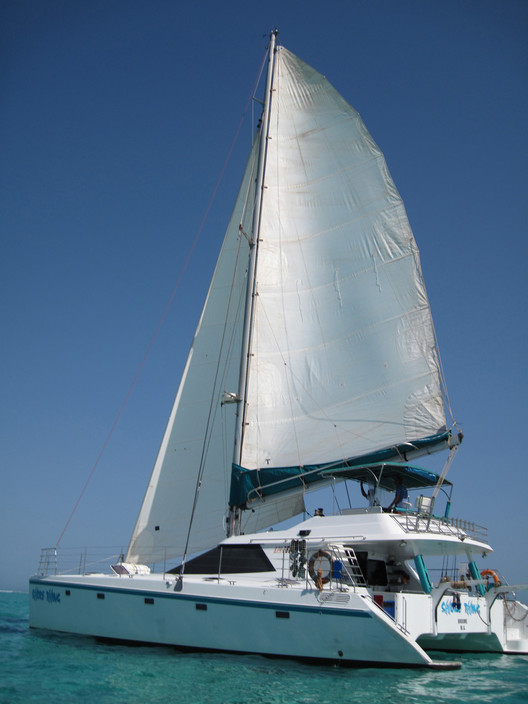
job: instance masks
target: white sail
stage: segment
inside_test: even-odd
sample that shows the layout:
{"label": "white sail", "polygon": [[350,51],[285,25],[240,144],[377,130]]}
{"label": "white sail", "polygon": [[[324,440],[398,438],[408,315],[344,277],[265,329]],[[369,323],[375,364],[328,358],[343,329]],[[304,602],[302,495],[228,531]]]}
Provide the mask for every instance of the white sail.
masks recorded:
{"label": "white sail", "polygon": [[385,161],[357,113],[321,75],[283,48],[278,52],[273,87],[257,273],[255,313],[250,359],[248,405],[241,463],[244,468],[258,468],[315,465],[342,458],[357,457],[400,443],[433,435],[446,426],[432,322],[415,243],[400,197],[388,172]]}
{"label": "white sail", "polygon": [[[190,554],[207,549],[226,536],[222,520],[228,504],[235,418],[233,404],[224,404],[224,393],[237,388],[246,284],[249,243],[238,227],[250,231],[253,214],[251,205],[254,201],[255,177],[258,155],[258,140],[255,140],[202,314],[198,325],[178,392],[126,557],[129,562],[158,562],[183,555],[186,547]],[[192,516],[192,527],[189,542],[187,538]]]}
{"label": "white sail", "polygon": [[[416,246],[402,202],[382,156],[359,116],[322,75],[284,49],[277,50],[273,72],[259,231],[256,235],[256,264],[249,350],[241,350],[247,361],[246,397],[236,404],[221,405],[222,397],[231,401],[238,388],[244,305],[247,286],[248,240],[240,235],[239,224],[250,238],[259,147],[255,142],[177,398],[126,560],[150,562],[210,548],[224,536],[223,518],[229,505],[253,508],[241,517],[242,528],[257,530],[302,511],[305,482],[297,479],[302,471],[313,479],[319,466],[392,451],[399,446],[439,437],[445,430],[445,416],[433,327]],[[242,419],[232,487],[230,478],[237,406]]]}

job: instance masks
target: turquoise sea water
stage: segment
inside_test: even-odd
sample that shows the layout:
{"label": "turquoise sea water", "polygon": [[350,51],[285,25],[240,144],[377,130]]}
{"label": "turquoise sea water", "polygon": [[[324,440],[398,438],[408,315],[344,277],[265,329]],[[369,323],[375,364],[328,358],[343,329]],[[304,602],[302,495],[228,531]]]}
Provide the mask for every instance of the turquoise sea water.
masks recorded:
{"label": "turquoise sea water", "polygon": [[323,667],[288,661],[258,657],[215,654],[183,654],[172,648],[112,645],[81,637],[30,631],[28,625],[28,594],[0,593],[0,704],[13,704],[30,702],[106,704],[116,702],[139,703],[184,702],[188,704],[353,704],[383,704],[387,703],[424,704],[448,702],[510,704],[528,703],[528,656],[462,655],[436,654],[435,659],[462,660],[462,669],[455,671]]}

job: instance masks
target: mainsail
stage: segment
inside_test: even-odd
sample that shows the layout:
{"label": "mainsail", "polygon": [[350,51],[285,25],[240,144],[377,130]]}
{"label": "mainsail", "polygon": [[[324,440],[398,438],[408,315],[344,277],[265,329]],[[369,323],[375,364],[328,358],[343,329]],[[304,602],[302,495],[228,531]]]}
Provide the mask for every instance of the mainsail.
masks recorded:
{"label": "mainsail", "polygon": [[[228,504],[251,509],[245,530],[257,530],[302,511],[302,494],[312,482],[324,481],[317,469],[377,457],[397,457],[406,446],[423,452],[446,442],[446,422],[433,326],[416,246],[403,205],[381,153],[356,112],[323,76],[282,47],[274,52],[265,148],[259,233],[251,233],[260,140],[257,135],[171,417],[126,559],[133,561],[153,561],[176,556],[209,548],[224,536],[224,518]],[[226,391],[237,397],[245,295],[252,295],[250,348],[241,351],[248,360],[244,395],[236,404],[221,404]],[[247,231],[258,246],[254,282],[247,283],[249,248]],[[231,486],[231,465],[237,408],[242,420]],[[192,528],[188,541],[187,528],[192,513]]]}

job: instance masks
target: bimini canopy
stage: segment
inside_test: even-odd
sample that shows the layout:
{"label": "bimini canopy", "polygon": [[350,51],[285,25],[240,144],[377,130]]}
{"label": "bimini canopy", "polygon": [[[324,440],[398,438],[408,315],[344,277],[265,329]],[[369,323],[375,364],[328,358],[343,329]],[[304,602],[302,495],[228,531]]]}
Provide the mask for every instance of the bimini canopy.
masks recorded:
{"label": "bimini canopy", "polygon": [[[367,464],[348,468],[323,470],[320,475],[333,476],[339,479],[350,479],[360,482],[374,483],[380,488],[390,491],[395,491],[395,480],[399,477],[406,488],[411,489],[423,488],[436,486],[440,478],[438,474],[425,469],[403,464],[391,463],[380,463],[376,464]],[[452,487],[452,483],[444,479],[442,483]]]}

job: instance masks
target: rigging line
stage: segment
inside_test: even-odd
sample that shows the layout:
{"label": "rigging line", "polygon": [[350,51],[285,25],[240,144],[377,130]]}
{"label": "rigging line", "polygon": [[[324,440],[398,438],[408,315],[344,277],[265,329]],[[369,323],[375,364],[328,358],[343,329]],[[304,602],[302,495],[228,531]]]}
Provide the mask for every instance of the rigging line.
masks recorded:
{"label": "rigging line", "polygon": [[[188,526],[185,546],[182,561],[181,577],[183,576],[186,562],[192,528],[205,468],[206,460],[211,440],[211,429],[214,424],[218,410],[218,404],[214,405],[217,397],[217,390],[225,375],[220,374],[221,368],[222,356],[228,330],[228,317],[230,309],[231,298],[234,291],[234,283],[238,261],[237,256],[237,265],[234,270],[232,283],[226,313],[215,374],[211,394],[208,413],[205,430],[197,476],[192,508]],[[239,236],[239,249],[241,240]]]}
{"label": "rigging line", "polygon": [[[224,366],[221,376],[221,382],[227,378],[229,362],[232,354],[233,345],[237,323],[240,318],[241,304],[244,296],[239,295],[238,302],[235,307],[235,313],[233,317],[233,322],[231,326],[231,333],[227,343]],[[219,362],[223,347],[224,334],[228,324],[228,318],[231,307],[231,302],[235,287],[235,283],[240,257],[242,239],[239,234],[238,243],[238,247],[235,266],[232,279],[226,314],[226,318],[224,322],[224,332],[222,338],[222,343],[219,355]],[[222,435],[223,449],[222,456],[224,459],[224,466],[229,468],[230,464],[228,458],[227,427],[225,419],[225,414],[221,411],[221,421],[223,429]],[[228,499],[230,486],[229,476],[226,471],[224,474],[224,484],[226,503],[228,503]],[[246,194],[246,202],[248,199],[249,188]],[[185,563],[184,561],[181,568],[184,569]],[[241,217],[242,223],[245,218]],[[245,202],[244,209],[247,206]],[[207,451],[210,450],[208,445]]]}
{"label": "rigging line", "polygon": [[446,477],[452,463],[455,455],[458,450],[459,445],[454,445],[450,450],[449,454],[444,466],[433,491],[432,498],[435,499],[439,492]]}
{"label": "rigging line", "polygon": [[[510,611],[508,599],[504,598],[504,603],[505,609],[512,620],[516,622],[521,622],[527,618],[528,614],[528,609],[521,618],[516,618]],[[520,603],[516,601],[512,601],[514,602],[509,602],[514,604],[514,610],[515,612],[516,608],[515,604]]]}
{"label": "rigging line", "polygon": [[254,95],[258,85],[261,79],[263,70],[265,65],[266,58],[268,53],[268,47],[266,47],[262,60],[253,89],[253,97],[250,102],[252,107],[251,116],[251,122],[252,134],[256,133],[255,132],[255,127],[254,123],[255,121],[253,104],[256,101],[260,103],[261,101],[257,100]]}
{"label": "rigging line", "polygon": [[348,483],[345,479],[344,485],[345,483],[345,488],[347,496],[349,503],[349,507],[352,508],[352,505],[349,492]]}
{"label": "rigging line", "polygon": [[223,178],[239,135],[261,75],[267,54],[267,50],[262,60],[257,76],[247,100],[222,168],[201,220],[190,248],[180,271],[178,278],[153,335],[135,376],[99,454],[55,546],[57,549],[79,505],[110,440],[121,417],[126,407],[153,346],[162,327],[195,249]]}
{"label": "rigging line", "polygon": [[[226,310],[215,374],[212,387],[209,407],[197,476],[192,508],[188,526],[185,546],[182,561],[182,567],[180,575],[183,577],[196,508],[204,474],[206,461],[212,437],[212,427],[215,423],[218,406],[215,402],[220,384],[225,378],[227,372],[228,360],[234,337],[234,322],[230,333],[228,337],[229,315],[232,309],[232,301],[235,294],[235,284],[240,266],[240,257],[242,240],[239,229],[238,240],[238,246]],[[251,194],[248,186],[245,197],[244,212]],[[223,367],[221,370],[223,351],[227,344],[227,352]],[[235,321],[239,316],[240,308],[240,297],[236,311]]]}

